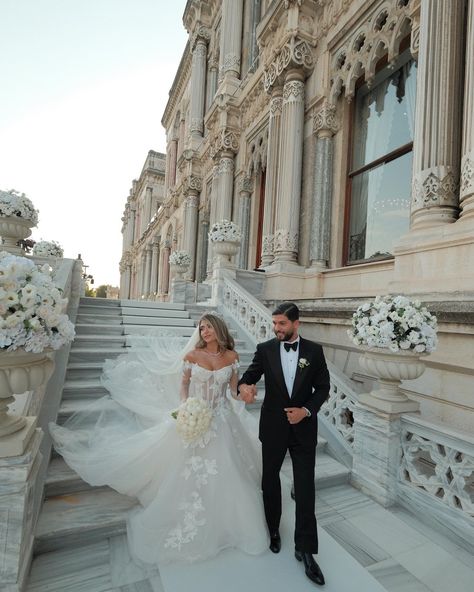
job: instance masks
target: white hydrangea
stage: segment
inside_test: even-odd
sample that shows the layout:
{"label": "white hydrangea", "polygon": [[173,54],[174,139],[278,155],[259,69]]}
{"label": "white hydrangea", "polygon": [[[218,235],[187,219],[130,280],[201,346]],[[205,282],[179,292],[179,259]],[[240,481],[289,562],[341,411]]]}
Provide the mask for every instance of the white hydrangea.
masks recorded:
{"label": "white hydrangea", "polygon": [[189,255],[186,251],[173,251],[169,258],[169,263],[179,266],[189,266],[191,263],[191,259]]}
{"label": "white hydrangea", "polygon": [[176,418],[177,422],[176,426],[179,433],[185,442],[191,442],[197,440],[209,430],[212,418],[212,411],[206,401],[200,398],[192,397],[188,397],[180,406],[177,411]]}
{"label": "white hydrangea", "polygon": [[241,239],[241,232],[239,227],[233,222],[227,220],[223,220],[213,224],[209,232],[209,240],[212,242],[223,242],[221,241],[239,242]]}
{"label": "white hydrangea", "polygon": [[64,253],[63,249],[59,243],[55,241],[50,241],[42,240],[37,242],[36,242],[33,248],[33,255],[37,256],[48,257],[53,257],[62,258]]}
{"label": "white hydrangea", "polygon": [[20,348],[26,351],[38,353],[47,348],[58,349],[66,343],[72,341],[75,335],[74,327],[64,312],[67,305],[67,299],[63,298],[60,289],[52,282],[50,269],[48,265],[36,266],[32,260],[2,251],[0,255],[0,348],[10,352]]}
{"label": "white hydrangea", "polygon": [[35,227],[38,223],[38,210],[35,209],[33,204],[30,199],[26,197],[24,193],[21,194],[14,190],[11,190],[7,192],[0,190],[0,217],[19,217],[31,221]]}
{"label": "white hydrangea", "polygon": [[396,296],[377,296],[374,301],[365,303],[358,307],[352,318],[352,329],[348,330],[348,335],[355,345],[389,349],[393,352],[412,350],[418,353],[429,353],[435,350],[437,345],[437,318],[422,306],[420,300],[413,300],[401,295]]}

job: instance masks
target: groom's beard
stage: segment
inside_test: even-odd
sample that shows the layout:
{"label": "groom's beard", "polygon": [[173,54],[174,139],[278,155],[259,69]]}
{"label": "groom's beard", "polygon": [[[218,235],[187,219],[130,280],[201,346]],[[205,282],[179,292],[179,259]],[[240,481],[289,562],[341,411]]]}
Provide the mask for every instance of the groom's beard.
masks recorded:
{"label": "groom's beard", "polygon": [[293,331],[284,333],[285,332],[277,332],[275,331],[276,338],[280,341],[289,341],[293,339],[294,337],[294,333]]}

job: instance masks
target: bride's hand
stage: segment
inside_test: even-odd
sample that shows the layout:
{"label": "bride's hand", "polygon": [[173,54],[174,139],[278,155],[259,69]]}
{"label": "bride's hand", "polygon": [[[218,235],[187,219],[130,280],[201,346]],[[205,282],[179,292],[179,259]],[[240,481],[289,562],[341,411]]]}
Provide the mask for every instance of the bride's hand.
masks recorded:
{"label": "bride's hand", "polygon": [[239,388],[241,398],[245,403],[249,404],[254,402],[256,397],[257,390],[255,385],[240,384],[240,390]]}

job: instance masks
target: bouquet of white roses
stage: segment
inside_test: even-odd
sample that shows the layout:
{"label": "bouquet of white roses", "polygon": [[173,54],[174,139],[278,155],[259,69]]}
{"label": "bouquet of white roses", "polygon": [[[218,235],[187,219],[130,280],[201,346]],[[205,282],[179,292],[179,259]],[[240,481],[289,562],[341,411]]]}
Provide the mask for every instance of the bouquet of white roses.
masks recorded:
{"label": "bouquet of white roses", "polygon": [[177,421],[177,430],[185,442],[190,442],[196,440],[205,434],[209,429],[212,418],[212,412],[207,402],[200,398],[192,397],[188,397],[172,415]]}
{"label": "bouquet of white roses", "polygon": [[241,239],[241,233],[240,229],[234,222],[226,220],[222,220],[213,224],[209,232],[209,240],[212,242],[223,242],[221,241],[239,242]]}
{"label": "bouquet of white roses", "polygon": [[347,332],[350,338],[357,346],[364,345],[369,347],[386,348],[393,352],[412,350],[418,353],[431,353],[437,346],[437,319],[417,300],[413,300],[401,295],[397,296],[377,296],[375,300],[364,304],[358,307],[352,318],[352,328]]}
{"label": "bouquet of white roses", "polygon": [[0,217],[19,217],[31,221],[34,226],[36,226],[38,222],[38,213],[30,199],[26,197],[23,193],[21,194],[14,190],[11,190],[7,192],[0,190]]}
{"label": "bouquet of white roses", "polygon": [[60,289],[52,282],[50,270],[48,264],[41,267],[36,265],[29,259],[12,255],[2,250],[0,254],[0,349],[11,351],[21,348],[28,352],[40,353],[47,348],[57,349],[74,338],[74,326],[63,312],[67,304],[67,299],[62,298]]}
{"label": "bouquet of white roses", "polygon": [[55,241],[48,241],[43,240],[36,242],[33,248],[33,255],[37,256],[46,257],[53,257],[62,258],[64,252],[60,244]]}
{"label": "bouquet of white roses", "polygon": [[169,258],[169,263],[179,266],[189,266],[191,263],[191,259],[189,255],[186,251],[173,251]]}

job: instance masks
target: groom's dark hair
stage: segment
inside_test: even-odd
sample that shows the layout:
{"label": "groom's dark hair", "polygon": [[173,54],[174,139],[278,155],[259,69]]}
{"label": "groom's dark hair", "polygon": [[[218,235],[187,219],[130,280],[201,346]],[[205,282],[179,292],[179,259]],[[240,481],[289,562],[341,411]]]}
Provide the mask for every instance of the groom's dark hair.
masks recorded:
{"label": "groom's dark hair", "polygon": [[274,310],[272,314],[275,315],[285,315],[289,320],[293,322],[299,319],[299,310],[296,304],[292,302],[286,301],[279,304]]}

